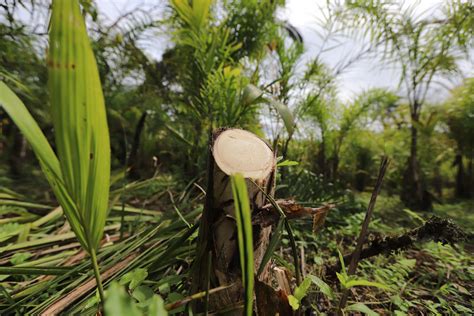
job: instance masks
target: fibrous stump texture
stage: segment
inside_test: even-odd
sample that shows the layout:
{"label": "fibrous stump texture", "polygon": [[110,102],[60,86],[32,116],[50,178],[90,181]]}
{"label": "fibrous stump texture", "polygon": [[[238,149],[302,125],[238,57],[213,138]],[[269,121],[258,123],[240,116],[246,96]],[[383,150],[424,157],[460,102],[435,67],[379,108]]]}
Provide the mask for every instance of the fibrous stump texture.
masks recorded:
{"label": "fibrous stump texture", "polygon": [[[273,151],[267,143],[252,133],[239,129],[220,129],[214,133],[211,141],[208,174],[207,200],[201,221],[198,242],[198,247],[193,280],[195,291],[204,291],[207,287],[214,288],[219,286],[236,284],[229,288],[212,295],[209,300],[210,310],[221,310],[225,307],[235,306],[242,302],[243,296],[237,239],[237,229],[231,184],[229,176],[238,173],[242,174],[246,180],[250,202],[251,211],[254,212],[265,205],[265,195],[261,189],[268,195],[273,195],[276,160]],[[268,244],[272,226],[264,227],[255,224],[253,228],[254,250],[254,270],[258,271]],[[268,268],[259,277],[259,281],[265,281],[268,276]]]}

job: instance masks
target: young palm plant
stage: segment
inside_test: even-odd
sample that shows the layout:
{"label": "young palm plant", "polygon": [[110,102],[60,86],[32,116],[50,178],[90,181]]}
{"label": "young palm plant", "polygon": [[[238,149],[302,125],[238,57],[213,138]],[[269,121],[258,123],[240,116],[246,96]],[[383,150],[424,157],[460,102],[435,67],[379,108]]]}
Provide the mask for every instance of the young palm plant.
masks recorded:
{"label": "young palm plant", "polygon": [[37,124],[22,102],[4,83],[0,82],[0,104],[20,129],[32,147],[40,163],[41,167],[82,247],[89,253],[91,260],[101,300],[105,299],[96,255],[103,233],[107,214],[110,178],[110,151],[109,136],[104,101],[96,61],[87,35],[85,23],[78,2],[74,0],[53,0],[50,28],[50,37],[48,57],[49,81],[49,91],[51,99],[51,110],[54,127],[57,156]]}

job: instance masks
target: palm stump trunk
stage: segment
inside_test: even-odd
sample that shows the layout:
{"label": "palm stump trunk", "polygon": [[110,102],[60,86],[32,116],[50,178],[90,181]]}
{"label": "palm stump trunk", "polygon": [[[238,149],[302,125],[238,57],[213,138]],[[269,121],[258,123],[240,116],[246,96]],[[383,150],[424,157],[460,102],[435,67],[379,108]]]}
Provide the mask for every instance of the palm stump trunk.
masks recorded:
{"label": "palm stump trunk", "polygon": [[[269,195],[273,195],[276,161],[274,153],[268,144],[250,132],[238,129],[221,129],[213,133],[211,141],[208,170],[208,187],[206,199],[206,205],[202,216],[198,240],[198,247],[193,280],[194,292],[203,291],[221,286],[231,286],[210,296],[208,302],[209,311],[218,311],[231,310],[235,307],[232,313],[238,315],[242,314],[242,309],[237,308],[243,301],[243,292],[237,240],[237,229],[231,183],[229,176],[236,173],[242,174],[246,180],[252,214],[263,208],[266,200],[261,188]],[[272,225],[253,225],[254,259],[254,270],[258,271],[269,242]],[[264,282],[269,278],[269,264],[259,276],[257,281]],[[202,310],[205,306],[198,306],[198,310]]]}

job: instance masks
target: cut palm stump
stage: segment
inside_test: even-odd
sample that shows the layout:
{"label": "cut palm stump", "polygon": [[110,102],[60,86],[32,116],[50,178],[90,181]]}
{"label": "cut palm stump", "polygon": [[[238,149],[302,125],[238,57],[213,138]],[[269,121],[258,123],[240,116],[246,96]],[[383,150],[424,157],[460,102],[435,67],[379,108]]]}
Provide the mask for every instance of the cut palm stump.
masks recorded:
{"label": "cut palm stump", "polygon": [[[268,246],[272,229],[278,221],[279,215],[278,211],[270,206],[266,195],[273,197],[274,193],[276,165],[276,157],[270,146],[264,141],[252,133],[238,129],[219,129],[213,133],[210,140],[206,205],[201,219],[196,259],[194,264],[193,279],[193,293],[199,292],[218,287],[234,285],[209,297],[196,306],[197,311],[223,312],[233,310],[232,314],[241,315],[243,310],[238,307],[243,305],[243,294],[237,236],[237,229],[230,175],[240,173],[246,180],[252,219],[254,260],[254,270],[258,272]],[[328,207],[317,209],[302,207],[290,200],[279,200],[284,213],[294,213],[295,217],[320,214],[328,211]],[[280,299],[281,295],[278,291],[256,291],[256,299],[255,310],[261,315],[269,314],[262,310],[269,307],[262,307],[270,300]],[[268,262],[262,272],[256,278],[256,286],[260,288],[271,288],[270,262]],[[259,297],[259,293],[265,293],[265,297]],[[284,302],[286,307],[290,306]]]}
{"label": "cut palm stump", "polygon": [[[240,173],[246,180],[252,213],[265,205],[265,195],[260,188],[264,190],[266,194],[273,195],[273,186],[276,163],[275,155],[267,143],[252,133],[238,129],[219,129],[213,133],[210,148],[208,167],[208,179],[206,203],[200,226],[197,257],[194,268],[194,292],[202,291],[224,285],[236,284],[228,289],[209,297],[209,310],[217,311],[227,307],[239,305],[243,299],[243,295],[237,238],[237,229],[230,175]],[[254,245],[254,267],[257,272],[267,248],[272,226],[263,227],[253,225]],[[262,281],[268,276],[268,269],[259,276]],[[205,306],[197,306],[201,311]]]}

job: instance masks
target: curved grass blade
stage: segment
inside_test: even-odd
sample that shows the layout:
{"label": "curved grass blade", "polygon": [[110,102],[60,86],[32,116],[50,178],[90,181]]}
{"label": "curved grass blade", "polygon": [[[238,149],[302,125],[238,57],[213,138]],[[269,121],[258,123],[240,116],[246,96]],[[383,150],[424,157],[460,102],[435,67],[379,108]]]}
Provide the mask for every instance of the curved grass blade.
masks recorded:
{"label": "curved grass blade", "polygon": [[31,115],[26,107],[13,91],[8,88],[3,82],[0,82],[0,105],[7,113],[23,134],[33,149],[42,169],[56,196],[61,205],[67,210],[66,215],[79,241],[83,247],[87,248],[87,243],[84,230],[81,224],[75,205],[72,201],[64,185],[59,161],[57,157],[37,123]]}
{"label": "curved grass blade", "polygon": [[281,117],[284,123],[286,129],[289,134],[293,134],[295,125],[294,118],[293,114],[287,106],[279,101],[274,99],[273,97],[265,97],[264,92],[253,84],[248,84],[245,89],[244,94],[244,99],[249,103],[257,102],[259,100],[263,100],[270,105],[273,106]]}
{"label": "curved grass blade", "polygon": [[244,311],[245,315],[252,316],[253,302],[254,276],[253,240],[253,234],[251,220],[251,215],[248,195],[245,180],[241,174],[231,175],[231,180],[237,225],[238,235],[238,241],[240,262],[242,271],[242,277],[245,294]]}
{"label": "curved grass blade", "polygon": [[285,218],[281,217],[273,233],[267,249],[264,255],[258,270],[257,275],[258,277],[263,272],[266,265],[273,255],[276,248],[277,247],[281,240]]}

